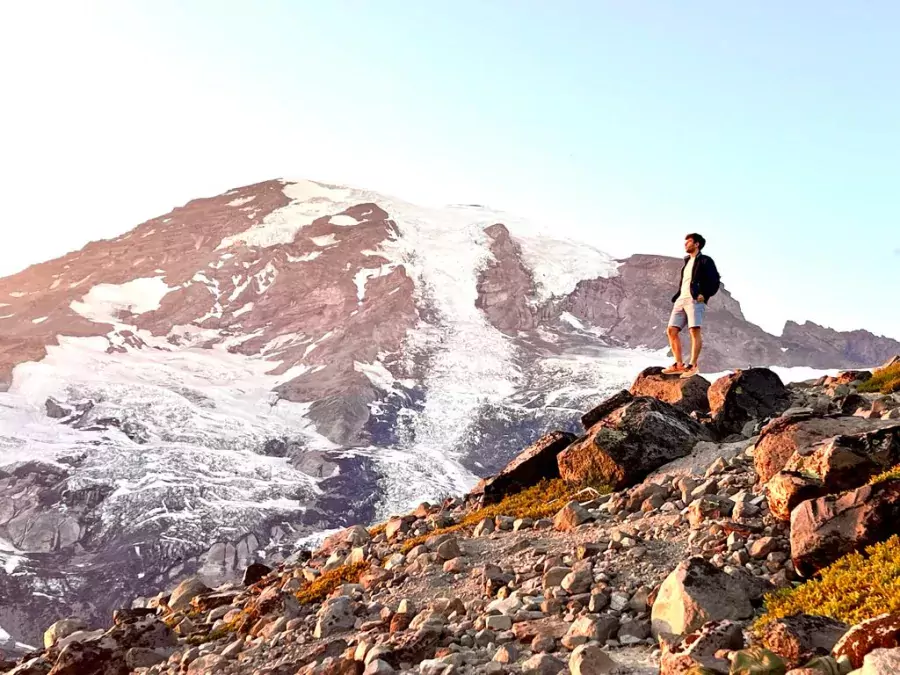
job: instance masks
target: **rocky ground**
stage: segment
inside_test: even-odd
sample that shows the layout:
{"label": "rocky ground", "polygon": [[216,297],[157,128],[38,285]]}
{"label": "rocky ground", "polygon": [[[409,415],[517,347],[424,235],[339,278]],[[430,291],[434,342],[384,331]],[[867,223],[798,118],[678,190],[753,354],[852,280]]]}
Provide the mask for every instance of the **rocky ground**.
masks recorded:
{"label": "rocky ground", "polygon": [[632,386],[584,416],[585,435],[551,434],[527,449],[501,473],[481,483],[471,494],[436,505],[425,504],[372,530],[357,525],[327,539],[317,551],[299,552],[274,570],[259,564],[249,566],[242,582],[209,589],[194,577],[142,606],[116,611],[111,628],[84,625],[77,617],[61,620],[45,633],[45,649],[0,664],[9,675],[81,675],[205,673],[269,675],[429,673],[649,674],[762,673],[797,675],[900,672],[900,615],[885,614],[872,624],[851,627],[833,618],[800,614],[770,622],[763,631],[752,629],[768,593],[794,586],[849,552],[883,540],[900,531],[900,479],[872,480],[900,463],[900,397],[856,391],[869,374],[854,372],[786,389],[771,371],[751,368],[710,385],[700,378],[668,378],[649,368]]}

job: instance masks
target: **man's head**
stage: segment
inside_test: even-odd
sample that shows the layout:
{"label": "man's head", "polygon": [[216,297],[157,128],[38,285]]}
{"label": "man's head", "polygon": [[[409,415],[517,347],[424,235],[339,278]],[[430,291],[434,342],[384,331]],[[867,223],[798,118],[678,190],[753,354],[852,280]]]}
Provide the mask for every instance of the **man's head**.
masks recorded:
{"label": "man's head", "polygon": [[685,251],[690,255],[696,255],[702,250],[706,243],[706,241],[703,236],[697,233],[692,233],[685,236]]}

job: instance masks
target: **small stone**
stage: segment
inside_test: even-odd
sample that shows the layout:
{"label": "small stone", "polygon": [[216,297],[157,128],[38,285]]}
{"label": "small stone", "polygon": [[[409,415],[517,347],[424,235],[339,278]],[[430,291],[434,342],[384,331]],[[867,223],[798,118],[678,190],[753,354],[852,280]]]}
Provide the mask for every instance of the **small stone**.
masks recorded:
{"label": "small stone", "polygon": [[525,517],[527,518],[519,518],[514,521],[513,526],[513,530],[517,532],[523,530],[527,529],[531,529],[534,525],[533,519]]}
{"label": "small stone", "polygon": [[571,675],[606,675],[611,672],[619,665],[603,651],[598,644],[589,643],[576,647],[569,660],[569,668]]}
{"label": "small stone", "polygon": [[560,586],[563,580],[572,570],[567,567],[557,566],[559,567],[553,567],[545,572],[542,578],[542,586],[544,590],[551,588]]}
{"label": "small stone", "polygon": [[610,596],[606,593],[595,593],[591,594],[588,608],[591,613],[597,613],[609,606],[610,600]]}
{"label": "small stone", "polygon": [[501,631],[510,630],[512,627],[512,620],[510,616],[501,614],[502,615],[494,615],[486,617],[485,624],[486,628],[495,631]]}
{"label": "small stone", "polygon": [[483,518],[476,526],[473,533],[473,537],[481,537],[491,535],[495,530],[495,523],[493,519],[487,518]]}
{"label": "small stone", "polygon": [[583,560],[587,558],[591,558],[601,553],[603,549],[598,543],[582,543],[577,546],[576,551],[576,558],[579,560]]}
{"label": "small stone", "polygon": [[518,648],[513,644],[507,644],[500,647],[494,656],[493,661],[507,664],[514,663],[518,660],[519,656]]}
{"label": "small stone", "polygon": [[580,645],[589,642],[603,643],[610,638],[618,626],[618,620],[611,616],[606,615],[598,617],[583,616],[576,619],[562,639],[562,645],[571,650]]}
{"label": "small stone", "polygon": [[530,647],[533,653],[547,653],[555,651],[556,647],[556,640],[554,637],[547,635],[537,635],[532,640]]}
{"label": "small stone", "polygon": [[475,636],[475,644],[480,647],[485,647],[492,643],[496,643],[496,634],[493,630],[484,629],[477,632]]}
{"label": "small stone", "polygon": [[524,675],[556,675],[562,671],[565,667],[565,663],[554,657],[547,654],[537,654],[525,661],[522,665],[522,671]]}
{"label": "small stone", "polygon": [[571,500],[564,506],[560,510],[555,516],[553,521],[555,529],[565,532],[572,531],[578,526],[590,519],[590,514],[576,500]]}
{"label": "small stone", "polygon": [[610,598],[610,608],[616,611],[621,611],[628,607],[630,600],[630,598],[628,594],[620,592],[613,592]]}
{"label": "small stone", "polygon": [[436,552],[441,559],[445,561],[460,557],[463,554],[457,540],[454,538],[443,542],[438,547]]}
{"label": "small stone", "polygon": [[370,662],[369,662],[364,671],[364,675],[392,675],[396,672],[392,666],[382,659],[376,659]]}
{"label": "small stone", "polygon": [[456,574],[462,573],[465,569],[465,565],[464,561],[461,557],[457,557],[445,562],[443,566],[443,571],[447,573]]}
{"label": "small stone", "polygon": [[224,648],[221,654],[223,657],[228,659],[236,657],[243,649],[244,645],[244,638],[242,637],[234,641]]}
{"label": "small stone", "polygon": [[593,576],[590,569],[586,569],[574,570],[565,576],[562,580],[560,585],[571,594],[577,594],[586,593],[591,587],[593,580]]}
{"label": "small stone", "polygon": [[776,538],[770,537],[764,537],[750,544],[749,551],[750,556],[755,559],[761,559],[765,558],[771,553],[777,549],[778,545]]}

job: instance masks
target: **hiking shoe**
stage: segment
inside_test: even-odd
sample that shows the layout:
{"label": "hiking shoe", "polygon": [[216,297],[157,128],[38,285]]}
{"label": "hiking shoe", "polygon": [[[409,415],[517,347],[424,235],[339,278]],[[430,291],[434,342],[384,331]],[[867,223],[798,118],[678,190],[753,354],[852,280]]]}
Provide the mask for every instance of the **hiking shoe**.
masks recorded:
{"label": "hiking shoe", "polygon": [[699,372],[697,366],[693,364],[687,364],[682,371],[681,378],[686,379],[698,374]]}
{"label": "hiking shoe", "polygon": [[675,363],[670,366],[671,367],[665,368],[662,372],[662,374],[676,374],[684,372],[685,368],[683,364]]}

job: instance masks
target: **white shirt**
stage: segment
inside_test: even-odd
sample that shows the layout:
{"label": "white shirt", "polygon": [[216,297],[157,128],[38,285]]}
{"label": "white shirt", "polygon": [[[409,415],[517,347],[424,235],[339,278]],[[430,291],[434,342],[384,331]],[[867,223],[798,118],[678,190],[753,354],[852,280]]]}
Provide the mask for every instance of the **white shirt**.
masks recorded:
{"label": "white shirt", "polygon": [[684,269],[680,295],[678,299],[679,301],[688,300],[693,300],[690,290],[691,286],[694,264],[697,256],[691,256],[687,262]]}

